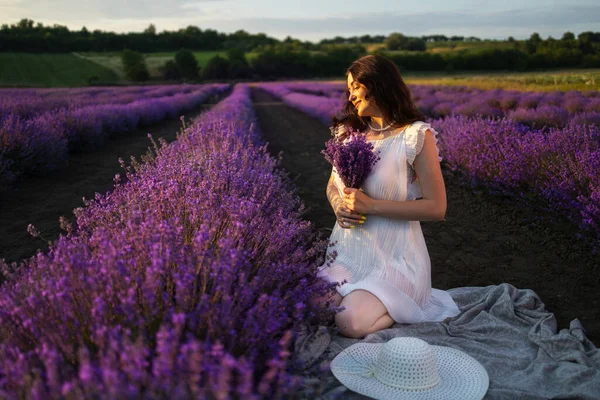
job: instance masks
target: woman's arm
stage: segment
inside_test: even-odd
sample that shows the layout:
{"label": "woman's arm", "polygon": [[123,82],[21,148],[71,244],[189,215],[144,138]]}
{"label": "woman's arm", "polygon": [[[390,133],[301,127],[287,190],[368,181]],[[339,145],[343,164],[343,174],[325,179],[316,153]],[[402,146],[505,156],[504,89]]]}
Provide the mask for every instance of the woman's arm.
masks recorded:
{"label": "woman's arm", "polygon": [[432,131],[426,129],[423,147],[420,153],[416,156],[413,164],[420,183],[423,196],[422,200],[416,201],[397,201],[373,200],[372,207],[372,214],[383,216],[396,219],[424,221],[429,220],[438,221],[444,219],[447,207],[446,191]]}
{"label": "woman's arm", "polygon": [[431,220],[436,221],[443,220],[446,212],[446,192],[433,136],[429,128],[425,133],[424,143],[421,152],[417,155],[413,164],[420,182],[423,199],[416,201],[402,201],[380,200],[373,199],[357,189],[345,188],[344,203],[352,210],[360,213],[377,215],[394,219],[416,221],[426,221]]}
{"label": "woman's arm", "polygon": [[363,214],[353,211],[346,207],[343,199],[340,195],[337,187],[334,182],[333,171],[327,187],[327,196],[338,222],[339,226],[345,229],[354,228],[356,224],[363,224],[366,218]]}
{"label": "woman's arm", "polygon": [[333,170],[329,181],[327,186],[326,193],[327,197],[334,212],[336,211],[336,207],[342,202],[342,198],[340,196],[337,188],[334,182],[334,177]]}

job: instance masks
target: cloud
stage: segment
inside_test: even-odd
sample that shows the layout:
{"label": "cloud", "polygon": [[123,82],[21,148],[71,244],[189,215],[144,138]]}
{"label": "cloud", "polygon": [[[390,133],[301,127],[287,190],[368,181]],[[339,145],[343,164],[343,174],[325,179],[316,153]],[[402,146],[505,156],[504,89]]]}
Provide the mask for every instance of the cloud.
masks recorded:
{"label": "cloud", "polygon": [[[17,20],[21,18],[29,18],[43,23],[47,20],[61,20],[67,23],[73,20],[102,18],[111,19],[135,19],[146,20],[151,18],[180,17],[188,13],[190,7],[201,11],[202,4],[220,2],[224,0],[163,0],[159,1],[153,0],[72,0],[3,0],[0,4],[0,10],[4,9],[9,11],[10,15],[5,15],[4,19],[17,12],[21,14],[14,16]],[[2,7],[3,1],[8,1],[7,7]]]}
{"label": "cloud", "polygon": [[337,36],[386,35],[392,32],[400,32],[413,36],[436,34],[475,36],[482,38],[525,38],[537,31],[543,37],[550,35],[558,38],[566,31],[577,33],[587,30],[596,30],[600,19],[600,7],[594,5],[534,7],[530,6],[497,11],[486,11],[485,4],[451,11],[439,11],[432,7],[429,11],[416,11],[416,7],[409,12],[391,11],[387,12],[337,13],[333,16],[295,17],[260,16],[268,14],[255,3],[242,3],[232,0],[56,0],[49,2],[42,0],[0,0],[0,12],[3,22],[13,23],[25,17],[47,24],[60,23],[79,30],[84,25],[90,29],[108,30],[118,32],[140,31],[153,22],[159,30],[176,30],[192,24],[203,29],[211,28],[221,32],[232,32],[242,29],[252,33],[263,32],[272,37],[283,38],[289,35],[304,40],[317,40]]}
{"label": "cloud", "polygon": [[181,5],[181,9],[188,10],[200,9],[201,10],[206,8],[206,3],[219,2],[224,1],[226,0],[195,0]]}
{"label": "cloud", "polygon": [[419,35],[429,32],[438,32],[442,30],[466,27],[479,29],[498,28],[524,28],[531,32],[537,27],[544,26],[560,26],[576,24],[596,24],[600,19],[600,7],[558,7],[551,9],[542,10],[536,9],[518,9],[495,12],[484,12],[480,11],[466,12],[432,12],[407,14],[397,13],[370,13],[341,18],[337,17],[329,17],[309,19],[265,18],[239,19],[251,27],[267,26],[279,30],[284,28],[293,33],[311,33],[324,30],[338,32],[351,35],[358,32],[365,33],[376,31],[390,31],[404,32]]}
{"label": "cloud", "polygon": [[561,33],[567,30],[579,32],[583,30],[593,30],[600,18],[600,7],[588,6],[567,6],[544,9],[523,8],[503,11],[487,12],[478,10],[453,12],[390,13],[365,13],[358,15],[312,18],[243,18],[233,21],[205,21],[215,26],[220,26],[229,30],[244,29],[250,32],[262,31],[276,37],[286,36],[320,38],[337,36],[358,36],[368,34],[388,34],[392,32],[401,32],[408,35],[418,36],[437,33],[452,35],[471,35],[485,38],[510,36],[519,37],[527,36],[536,31],[543,35]]}

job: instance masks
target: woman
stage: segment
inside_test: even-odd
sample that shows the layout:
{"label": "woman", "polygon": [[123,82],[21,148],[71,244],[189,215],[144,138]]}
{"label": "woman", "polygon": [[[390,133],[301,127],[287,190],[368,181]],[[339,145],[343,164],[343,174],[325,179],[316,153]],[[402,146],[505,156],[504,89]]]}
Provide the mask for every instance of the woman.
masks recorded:
{"label": "woman", "polygon": [[345,187],[334,169],[327,188],[327,195],[338,220],[329,240],[337,243],[327,251],[337,251],[335,262],[320,266],[318,276],[329,282],[348,282],[338,287],[334,298],[318,299],[346,309],[335,315],[335,322],[341,333],[347,337],[360,338],[367,334],[388,328],[395,323],[412,323],[442,320],[459,314],[459,309],[447,292],[431,288],[431,269],[429,257],[419,221],[439,221],[444,219],[446,208],[446,196],[435,130],[421,120],[425,118],[416,108],[395,64],[383,56],[369,55],[355,61],[347,70],[347,102],[344,107],[345,116],[341,121],[334,118],[337,133],[343,134],[348,127],[361,130],[380,154],[380,159],[360,190]]}

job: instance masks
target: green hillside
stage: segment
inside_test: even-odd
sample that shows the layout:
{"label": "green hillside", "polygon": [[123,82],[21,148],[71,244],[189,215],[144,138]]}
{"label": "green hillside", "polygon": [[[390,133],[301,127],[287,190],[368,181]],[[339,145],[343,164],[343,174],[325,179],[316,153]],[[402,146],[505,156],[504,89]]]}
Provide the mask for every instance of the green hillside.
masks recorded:
{"label": "green hillside", "polygon": [[0,53],[0,86],[24,86],[47,87],[62,87],[83,86],[95,83],[115,83],[120,79],[114,72],[101,65],[71,54],[42,54],[20,53]]}
{"label": "green hillside", "polygon": [[[121,79],[125,79],[125,75],[122,66],[119,52],[106,52],[102,53],[88,52],[83,53],[79,53],[79,56],[110,69],[114,71]],[[160,69],[168,60],[174,60],[176,52],[159,52],[155,53],[145,53],[145,62],[151,77],[160,79],[161,75]],[[211,58],[217,55],[226,58],[226,51],[192,51],[201,69],[205,66]],[[251,60],[255,53],[246,53],[247,59]]]}

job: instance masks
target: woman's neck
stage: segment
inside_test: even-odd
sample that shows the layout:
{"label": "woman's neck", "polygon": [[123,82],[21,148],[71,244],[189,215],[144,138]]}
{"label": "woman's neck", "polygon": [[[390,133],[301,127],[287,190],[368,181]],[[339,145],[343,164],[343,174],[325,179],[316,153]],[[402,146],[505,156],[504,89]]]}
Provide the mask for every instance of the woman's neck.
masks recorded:
{"label": "woman's neck", "polygon": [[374,128],[379,128],[377,129],[383,128],[389,125],[389,122],[386,121],[383,116],[371,116],[371,121],[370,125]]}

